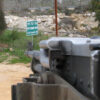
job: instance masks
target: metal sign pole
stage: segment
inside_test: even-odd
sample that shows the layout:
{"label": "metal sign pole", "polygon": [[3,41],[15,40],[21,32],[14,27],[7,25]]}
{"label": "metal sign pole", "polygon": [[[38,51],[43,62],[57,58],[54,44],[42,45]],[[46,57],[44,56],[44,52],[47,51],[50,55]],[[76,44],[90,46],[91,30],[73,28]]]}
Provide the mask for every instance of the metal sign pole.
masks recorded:
{"label": "metal sign pole", "polygon": [[32,36],[32,47],[33,45],[33,40],[34,36]]}
{"label": "metal sign pole", "polygon": [[56,29],[56,36],[58,36],[58,21],[57,16],[58,18],[57,13],[57,0],[55,0],[55,21],[56,27],[55,25]]}

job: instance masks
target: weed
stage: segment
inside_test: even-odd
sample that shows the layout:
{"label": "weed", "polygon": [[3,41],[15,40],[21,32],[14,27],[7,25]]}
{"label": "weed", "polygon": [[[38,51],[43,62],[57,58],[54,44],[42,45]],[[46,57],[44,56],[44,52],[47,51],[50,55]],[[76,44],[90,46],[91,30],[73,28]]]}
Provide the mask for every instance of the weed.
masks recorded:
{"label": "weed", "polygon": [[[4,43],[8,45],[8,48],[4,49],[2,53],[5,54],[5,53],[9,53],[10,56],[15,56],[18,58],[14,58],[10,60],[10,63],[27,63],[31,62],[31,58],[29,58],[26,56],[25,55],[25,51],[26,51],[28,46],[28,42],[31,42],[32,41],[32,37],[28,36],[27,37],[25,32],[19,32],[16,30],[11,30],[13,31],[8,30],[4,30],[6,31],[0,36],[0,42],[1,44]],[[42,31],[39,31],[39,33],[36,37],[35,35],[33,41],[34,47],[33,45],[34,49],[35,50],[39,50],[39,42],[42,40],[48,39],[49,36],[45,35],[42,34]],[[2,58],[1,62],[2,62],[9,57],[3,57],[3,59],[1,55],[1,60]]]}

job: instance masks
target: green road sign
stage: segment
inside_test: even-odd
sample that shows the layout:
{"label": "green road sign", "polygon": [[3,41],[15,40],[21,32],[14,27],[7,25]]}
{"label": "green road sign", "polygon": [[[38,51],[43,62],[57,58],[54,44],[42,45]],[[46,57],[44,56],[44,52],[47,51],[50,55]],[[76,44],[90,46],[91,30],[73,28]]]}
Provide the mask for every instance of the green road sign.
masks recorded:
{"label": "green road sign", "polygon": [[38,35],[38,21],[27,21],[27,30],[26,35],[29,36]]}

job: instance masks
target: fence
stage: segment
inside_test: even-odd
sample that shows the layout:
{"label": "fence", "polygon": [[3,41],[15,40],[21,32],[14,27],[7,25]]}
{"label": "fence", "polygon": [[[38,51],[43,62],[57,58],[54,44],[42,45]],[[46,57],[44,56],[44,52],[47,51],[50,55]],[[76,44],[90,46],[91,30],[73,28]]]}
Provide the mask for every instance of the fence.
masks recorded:
{"label": "fence", "polygon": [[[49,7],[53,7],[54,3],[53,5],[54,1],[55,0],[4,0],[4,10],[18,10],[18,11],[23,9],[34,8]],[[92,0],[58,0],[58,1],[62,6],[73,7],[74,6],[75,7],[81,5],[86,5]]]}
{"label": "fence", "polygon": [[4,0],[4,10],[13,10],[11,9],[16,10],[17,9],[18,10],[30,8],[37,8],[42,7],[49,6],[49,7],[53,5],[52,1],[54,0],[51,1],[47,0]]}

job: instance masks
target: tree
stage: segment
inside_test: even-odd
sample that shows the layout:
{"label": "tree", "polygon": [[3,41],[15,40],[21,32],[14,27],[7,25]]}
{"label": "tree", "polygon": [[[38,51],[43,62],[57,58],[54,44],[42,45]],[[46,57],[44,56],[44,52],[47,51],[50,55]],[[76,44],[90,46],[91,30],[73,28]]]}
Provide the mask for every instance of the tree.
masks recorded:
{"label": "tree", "polygon": [[4,1],[0,0],[0,34],[6,29],[6,25],[4,16],[3,9],[3,2]]}

